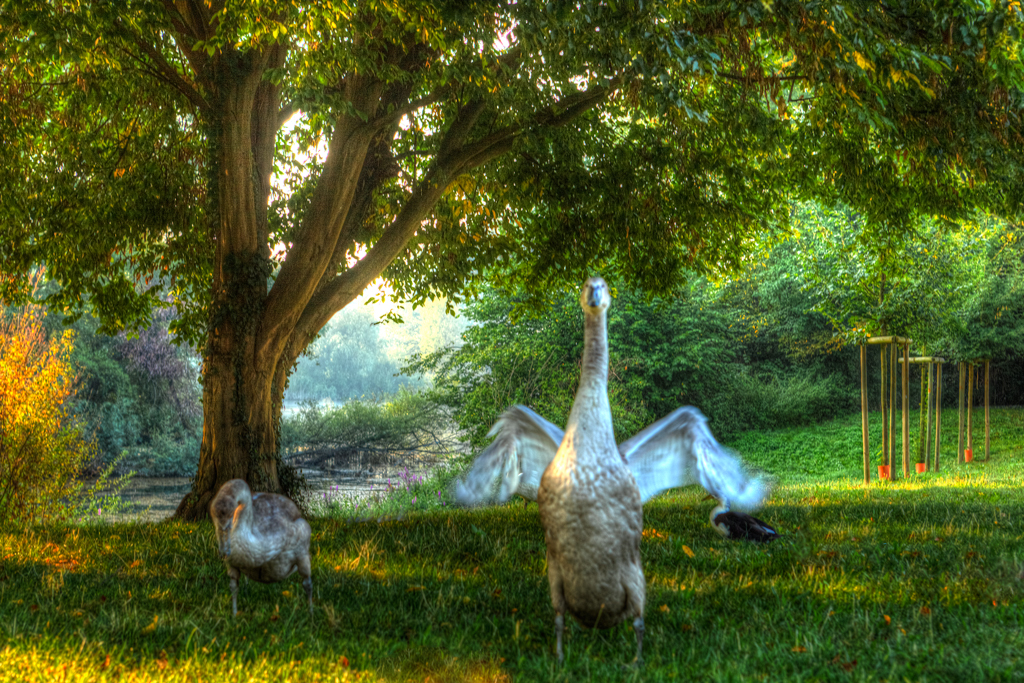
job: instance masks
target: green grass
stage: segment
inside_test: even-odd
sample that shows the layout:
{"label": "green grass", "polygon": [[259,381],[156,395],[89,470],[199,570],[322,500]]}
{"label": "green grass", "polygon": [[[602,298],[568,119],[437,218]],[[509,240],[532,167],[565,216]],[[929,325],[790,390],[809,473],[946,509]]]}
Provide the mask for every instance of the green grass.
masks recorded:
{"label": "green grass", "polygon": [[353,523],[337,518],[313,519],[315,616],[309,617],[297,579],[269,587],[248,582],[239,593],[240,616],[232,620],[226,575],[215,554],[212,526],[177,523],[0,528],[0,681],[257,681],[473,681],[680,680],[717,681],[1024,681],[1024,581],[1017,579],[1024,562],[1024,410],[995,410],[991,460],[867,488],[861,485],[859,420],[856,416],[811,428],[745,435],[731,445],[752,462],[777,476],[778,484],[762,515],[786,536],[767,548],[719,540],[706,521],[711,504],[694,488],[672,492],[645,507],[644,567],[648,582],[644,668],[627,669],[635,648],[631,627],[590,632],[574,623],[567,629],[567,663],[559,668],[553,654],[553,615],[546,582],[543,537],[535,505],[518,502],[490,510],[409,512],[402,521]]}

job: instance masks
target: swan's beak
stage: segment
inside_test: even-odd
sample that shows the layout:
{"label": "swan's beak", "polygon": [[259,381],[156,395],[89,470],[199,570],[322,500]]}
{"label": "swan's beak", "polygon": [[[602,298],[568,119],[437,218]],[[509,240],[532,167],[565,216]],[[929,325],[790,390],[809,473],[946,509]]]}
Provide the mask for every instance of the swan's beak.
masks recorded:
{"label": "swan's beak", "polygon": [[236,508],[233,514],[231,526],[237,528],[240,516],[245,507],[245,503],[239,503]]}

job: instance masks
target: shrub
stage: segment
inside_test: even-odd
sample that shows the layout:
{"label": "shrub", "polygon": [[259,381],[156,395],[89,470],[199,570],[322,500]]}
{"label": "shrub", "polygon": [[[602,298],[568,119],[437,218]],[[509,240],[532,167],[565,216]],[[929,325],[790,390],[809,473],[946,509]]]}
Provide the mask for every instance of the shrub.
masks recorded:
{"label": "shrub", "polygon": [[810,371],[794,370],[788,374],[754,373],[740,366],[736,373],[723,379],[721,391],[714,397],[706,411],[711,419],[711,426],[720,438],[729,438],[743,431],[803,426],[827,420],[847,413],[855,408],[859,395],[842,377],[835,375],[821,377]]}
{"label": "shrub", "polygon": [[0,517],[16,521],[72,519],[102,509],[112,513],[119,505],[117,493],[126,482],[123,478],[115,483],[113,494],[103,495],[99,493],[108,483],[111,468],[106,469],[95,484],[87,488],[78,478],[95,454],[95,446],[83,438],[81,427],[71,414],[69,408],[75,385],[75,377],[70,364],[74,335],[68,331],[47,341],[38,309],[28,307],[0,319]]}
{"label": "shrub", "polygon": [[284,457],[301,456],[304,461],[344,460],[350,454],[359,453],[379,457],[420,455],[436,457],[445,453],[455,444],[452,435],[443,429],[446,419],[442,408],[424,394],[403,389],[394,395],[363,401],[350,401],[339,407],[323,408],[312,402],[304,402],[298,414],[282,421],[281,446]]}

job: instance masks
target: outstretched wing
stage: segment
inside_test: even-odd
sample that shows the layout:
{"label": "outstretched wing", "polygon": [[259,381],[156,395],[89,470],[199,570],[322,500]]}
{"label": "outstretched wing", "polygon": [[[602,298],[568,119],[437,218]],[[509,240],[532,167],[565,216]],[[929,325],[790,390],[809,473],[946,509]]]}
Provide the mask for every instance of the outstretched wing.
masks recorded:
{"label": "outstretched wing", "polygon": [[565,432],[524,405],[512,405],[496,422],[487,435],[496,437],[477,457],[469,471],[455,486],[455,498],[461,505],[478,505],[493,502],[504,502],[516,492],[528,500],[536,500],[541,477],[548,464],[552,461]]}
{"label": "outstretched wing", "polygon": [[717,442],[707,427],[705,416],[696,408],[688,406],[679,409],[649,426],[620,445],[619,449],[635,478],[641,493],[641,500],[645,502],[667,489],[698,483],[711,494],[735,508],[743,510],[759,507],[768,490],[763,482],[747,475],[739,458]]}

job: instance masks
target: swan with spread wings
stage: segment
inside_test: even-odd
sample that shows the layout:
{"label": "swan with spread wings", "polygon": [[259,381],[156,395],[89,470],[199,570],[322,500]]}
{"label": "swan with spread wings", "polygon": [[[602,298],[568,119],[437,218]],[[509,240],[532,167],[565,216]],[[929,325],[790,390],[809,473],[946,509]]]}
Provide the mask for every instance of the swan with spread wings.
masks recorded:
{"label": "swan with spread wings", "polygon": [[[727,501],[733,509],[744,510],[757,509],[768,491],[764,481],[747,475],[739,458],[719,443],[709,431],[705,415],[696,407],[686,406],[679,408],[617,446],[635,479],[644,503],[668,489],[697,483],[720,501]],[[514,405],[504,412],[487,435],[496,437],[479,455],[466,475],[456,483],[455,498],[462,506],[506,502],[514,493],[535,502],[541,476],[554,457],[565,431],[526,406]]]}

